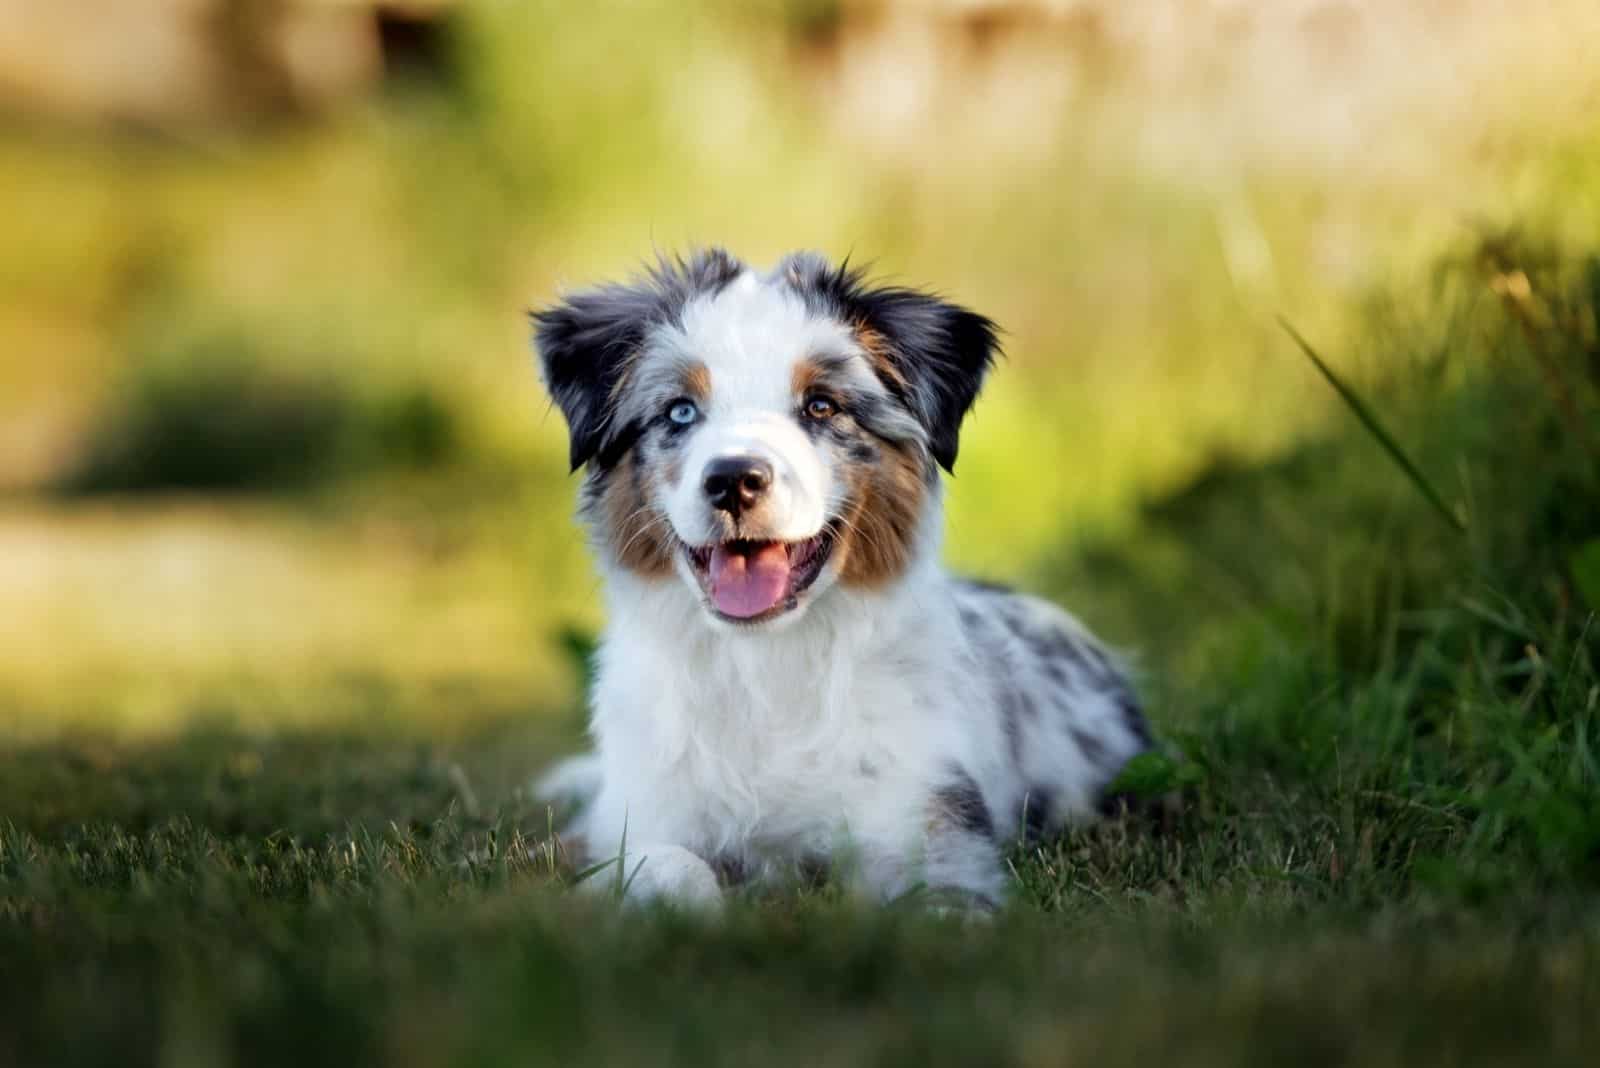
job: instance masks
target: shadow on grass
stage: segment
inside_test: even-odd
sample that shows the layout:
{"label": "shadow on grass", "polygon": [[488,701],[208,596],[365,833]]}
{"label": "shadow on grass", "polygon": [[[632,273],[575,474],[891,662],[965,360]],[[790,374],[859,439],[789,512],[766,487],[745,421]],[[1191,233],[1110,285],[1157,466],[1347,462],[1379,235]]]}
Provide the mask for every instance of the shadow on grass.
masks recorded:
{"label": "shadow on grass", "polygon": [[193,728],[176,737],[153,741],[126,740],[87,733],[42,743],[0,746],[0,817],[16,830],[53,840],[97,824],[136,834],[180,820],[222,836],[292,836],[313,840],[355,828],[425,830],[447,814],[475,827],[496,819],[518,821],[544,831],[545,813],[523,789],[532,775],[558,749],[571,743],[569,733],[543,715],[487,720],[448,739],[379,722],[314,729],[245,731],[220,723]]}

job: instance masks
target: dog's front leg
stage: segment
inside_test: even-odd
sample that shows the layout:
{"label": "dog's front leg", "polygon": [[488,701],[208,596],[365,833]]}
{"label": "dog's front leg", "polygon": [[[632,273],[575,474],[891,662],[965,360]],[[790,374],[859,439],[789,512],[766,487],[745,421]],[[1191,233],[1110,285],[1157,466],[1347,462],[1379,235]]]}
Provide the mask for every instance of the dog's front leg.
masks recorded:
{"label": "dog's front leg", "polygon": [[971,832],[957,831],[933,835],[929,843],[926,871],[926,883],[931,905],[964,911],[993,912],[1005,902],[1007,882],[1000,852],[992,838]]}
{"label": "dog's front leg", "polygon": [[868,888],[884,901],[914,895],[938,910],[989,912],[1005,903],[1007,880],[993,819],[975,780],[960,771],[922,801],[900,811],[898,819],[879,822],[858,842],[860,871]]}
{"label": "dog's front leg", "polygon": [[876,850],[866,847],[858,858],[866,889],[885,903],[899,900],[920,901],[937,912],[988,913],[1000,908],[1005,901],[1006,880],[1000,852],[993,841],[985,836],[960,829],[937,828],[919,841],[899,844],[899,848]]}

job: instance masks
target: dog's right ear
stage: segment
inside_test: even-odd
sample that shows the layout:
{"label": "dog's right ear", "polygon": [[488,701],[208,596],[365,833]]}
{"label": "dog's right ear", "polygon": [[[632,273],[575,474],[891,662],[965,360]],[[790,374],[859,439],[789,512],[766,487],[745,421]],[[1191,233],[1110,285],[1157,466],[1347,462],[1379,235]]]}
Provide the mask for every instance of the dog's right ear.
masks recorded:
{"label": "dog's right ear", "polygon": [[567,421],[570,438],[569,455],[572,471],[597,458],[605,467],[621,455],[617,446],[625,440],[625,428],[615,426],[612,418],[618,386],[644,342],[647,329],[659,316],[659,295],[643,287],[609,285],[575,294],[556,306],[533,313],[534,339],[546,387]]}
{"label": "dog's right ear", "polygon": [[640,427],[619,425],[614,417],[621,384],[655,327],[676,321],[687,301],[698,295],[714,295],[745,270],[741,262],[721,248],[694,250],[687,258],[663,255],[627,284],[609,284],[575,294],[556,306],[533,313],[534,339],[545,384],[567,421],[570,437],[570,461],[573,472],[593,460],[602,470],[615,465],[639,435]]}

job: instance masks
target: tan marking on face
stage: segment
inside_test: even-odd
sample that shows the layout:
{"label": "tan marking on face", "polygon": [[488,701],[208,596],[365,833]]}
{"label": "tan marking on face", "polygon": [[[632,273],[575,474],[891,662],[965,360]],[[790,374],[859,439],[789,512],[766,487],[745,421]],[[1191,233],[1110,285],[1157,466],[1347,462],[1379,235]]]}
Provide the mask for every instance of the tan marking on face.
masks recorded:
{"label": "tan marking on face", "polygon": [[621,566],[644,577],[656,578],[669,576],[672,571],[672,547],[667,520],[651,500],[651,481],[640,458],[640,450],[631,450],[626,460],[609,478],[600,499],[601,530],[611,552]]}
{"label": "tan marking on face", "polygon": [[901,574],[913,558],[918,527],[929,488],[921,462],[911,449],[885,447],[878,463],[853,469],[851,477],[851,499],[834,552],[842,584],[860,588],[878,588]]}
{"label": "tan marking on face", "polygon": [[909,387],[909,383],[893,359],[888,341],[880,332],[863,322],[859,322],[853,325],[853,332],[857,342],[877,372],[896,389],[903,392]]}
{"label": "tan marking on face", "polygon": [[795,364],[791,378],[791,386],[793,394],[798,397],[804,397],[824,378],[825,369],[815,359],[807,358],[799,361]]}
{"label": "tan marking on face", "polygon": [[710,371],[703,362],[695,361],[685,367],[682,380],[682,388],[686,394],[703,403],[711,397],[712,384]]}
{"label": "tan marking on face", "polygon": [[[683,363],[678,369],[677,388],[682,395],[690,397],[703,405],[710,398],[712,386],[710,371],[703,362],[696,360]],[[629,353],[617,379],[610,390],[609,399],[612,408],[617,407],[634,385],[634,378],[639,371],[643,355],[642,349]]]}

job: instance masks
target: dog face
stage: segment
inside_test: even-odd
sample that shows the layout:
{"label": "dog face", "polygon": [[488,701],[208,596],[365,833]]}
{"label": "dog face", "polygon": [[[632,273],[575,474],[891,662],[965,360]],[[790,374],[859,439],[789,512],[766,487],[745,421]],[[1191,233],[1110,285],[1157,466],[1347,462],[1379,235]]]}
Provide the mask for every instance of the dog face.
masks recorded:
{"label": "dog face", "polygon": [[586,468],[581,510],[609,563],[649,578],[681,578],[715,622],[744,627],[790,623],[835,583],[868,588],[889,582],[904,570],[916,552],[916,536],[940,467],[953,468],[960,426],[996,353],[995,326],[983,317],[912,289],[870,286],[860,272],[802,252],[762,275],[717,249],[682,260],[665,260],[634,282],[584,291],[535,316],[535,339],[546,384],[569,424],[572,468]]}

